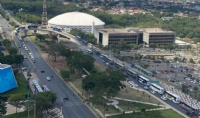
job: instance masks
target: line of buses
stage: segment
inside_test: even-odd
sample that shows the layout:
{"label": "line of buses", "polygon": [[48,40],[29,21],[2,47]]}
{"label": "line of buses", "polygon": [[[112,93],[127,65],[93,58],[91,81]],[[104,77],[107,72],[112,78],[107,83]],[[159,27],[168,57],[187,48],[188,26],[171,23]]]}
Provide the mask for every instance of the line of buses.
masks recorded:
{"label": "line of buses", "polygon": [[[199,111],[196,107],[189,105],[188,105],[183,102],[181,102],[181,100],[180,96],[177,95],[169,91],[165,91],[165,89],[160,86],[159,85],[155,83],[151,83],[151,81],[147,78],[141,75],[137,74],[134,70],[130,69],[126,69],[126,72],[127,74],[135,79],[137,79],[137,81],[145,86],[144,88],[146,87],[151,89],[151,90],[155,92],[154,94],[157,93],[161,95],[164,95],[161,98],[164,96],[165,100],[167,100],[167,99],[174,102],[175,103],[180,103],[180,106],[188,111],[187,109],[190,109],[190,113],[192,112]],[[121,68],[125,69],[124,66],[124,64],[118,63],[113,62],[115,61],[107,56],[108,55],[101,54],[101,58],[110,63],[115,63],[116,68]],[[185,107],[182,107],[183,106]]]}
{"label": "line of buses", "polygon": [[35,91],[34,89],[34,94],[38,92],[43,92],[50,91],[48,87],[45,85],[40,86],[38,82],[36,81],[38,80],[33,79],[35,80],[32,80],[34,87]]}

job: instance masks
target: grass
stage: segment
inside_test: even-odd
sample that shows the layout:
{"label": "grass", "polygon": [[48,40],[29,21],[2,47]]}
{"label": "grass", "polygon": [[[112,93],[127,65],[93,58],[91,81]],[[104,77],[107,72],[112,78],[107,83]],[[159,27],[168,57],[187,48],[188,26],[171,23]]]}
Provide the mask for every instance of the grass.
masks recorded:
{"label": "grass", "polygon": [[139,113],[124,114],[114,116],[106,117],[109,118],[185,118],[179,114],[171,109],[167,109],[169,110],[162,110],[154,111],[150,111],[143,113],[137,112]]}
{"label": "grass", "polygon": [[105,110],[105,114],[113,114],[120,113],[120,111],[113,106],[111,105],[106,105],[105,104],[105,109],[103,104],[101,104],[97,103],[95,100],[95,98],[90,98],[89,101],[93,103],[93,107],[98,109],[103,115],[104,111],[104,108]]}
{"label": "grass", "polygon": [[[28,116],[28,112],[26,111],[22,112],[9,115],[4,116],[0,116],[0,118],[27,118]],[[30,111],[29,114],[29,118],[34,118],[34,111]],[[42,118],[39,114],[41,113],[37,113],[37,118]]]}
{"label": "grass", "polygon": [[[158,102],[161,106],[162,103],[161,103],[157,100],[154,98],[149,94],[145,92],[137,90],[132,88],[128,85],[127,84],[126,88],[122,89],[118,94],[116,97],[118,97],[126,99],[136,100],[138,101],[151,103],[158,104]],[[127,89],[127,93],[126,91]]]}
{"label": "grass", "polygon": [[124,101],[120,100],[118,100],[119,102],[118,106],[124,110],[125,111],[137,111],[143,109],[150,109],[161,108],[158,106],[145,104],[133,102]]}
{"label": "grass", "polygon": [[17,76],[18,87],[7,92],[1,95],[4,96],[9,96],[15,94],[27,94],[28,91],[27,88],[26,82],[24,76],[21,74],[19,74],[18,78]]}
{"label": "grass", "polygon": [[106,67],[102,65],[97,62],[94,62],[94,67],[98,72],[102,72],[106,70]]}

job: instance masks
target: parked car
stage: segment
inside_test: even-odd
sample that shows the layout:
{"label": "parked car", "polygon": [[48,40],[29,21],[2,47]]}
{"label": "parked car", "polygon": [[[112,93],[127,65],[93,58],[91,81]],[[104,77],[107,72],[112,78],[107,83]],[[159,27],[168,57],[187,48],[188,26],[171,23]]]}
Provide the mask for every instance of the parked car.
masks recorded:
{"label": "parked car", "polygon": [[167,99],[165,95],[161,96],[161,99],[166,101]]}

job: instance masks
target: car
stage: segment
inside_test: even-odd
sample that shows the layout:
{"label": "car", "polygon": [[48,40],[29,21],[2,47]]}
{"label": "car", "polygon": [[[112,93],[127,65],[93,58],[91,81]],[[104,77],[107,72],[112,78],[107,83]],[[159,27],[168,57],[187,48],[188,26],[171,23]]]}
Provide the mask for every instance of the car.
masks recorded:
{"label": "car", "polygon": [[161,96],[161,99],[165,101],[167,100],[166,96],[162,95],[164,96]]}
{"label": "car", "polygon": [[150,88],[148,86],[144,86],[144,89],[148,90]]}
{"label": "car", "polygon": [[156,92],[152,90],[151,92],[152,94],[156,94]]}
{"label": "car", "polygon": [[29,49],[27,48],[24,49],[27,51],[29,51]]}
{"label": "car", "polygon": [[26,70],[26,67],[22,67],[22,71]]}
{"label": "car", "polygon": [[26,58],[28,57],[24,56],[23,55],[24,59],[28,59]]}
{"label": "car", "polygon": [[29,52],[28,55],[31,56],[32,54],[33,53]]}
{"label": "car", "polygon": [[194,74],[198,74],[195,70],[194,73]]}
{"label": "car", "polygon": [[48,75],[46,78],[49,82],[51,79]]}

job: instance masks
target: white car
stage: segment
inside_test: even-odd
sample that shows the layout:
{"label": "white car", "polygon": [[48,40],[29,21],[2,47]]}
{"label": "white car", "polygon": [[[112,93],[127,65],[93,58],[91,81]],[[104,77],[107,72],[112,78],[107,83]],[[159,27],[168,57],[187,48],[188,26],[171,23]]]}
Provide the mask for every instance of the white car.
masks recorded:
{"label": "white car", "polygon": [[161,99],[166,101],[168,99],[164,96],[165,95],[161,96]]}
{"label": "white car", "polygon": [[33,53],[29,52],[28,55],[31,56],[32,54]]}
{"label": "white car", "polygon": [[25,49],[26,51],[30,51],[29,50],[26,46]]}
{"label": "white car", "polygon": [[49,82],[51,79],[48,75],[46,78]]}
{"label": "white car", "polygon": [[152,94],[156,94],[156,92],[152,90],[151,92]]}
{"label": "white car", "polygon": [[198,74],[195,70],[194,73],[194,74]]}
{"label": "white car", "polygon": [[22,67],[22,71],[26,70],[26,67]]}

